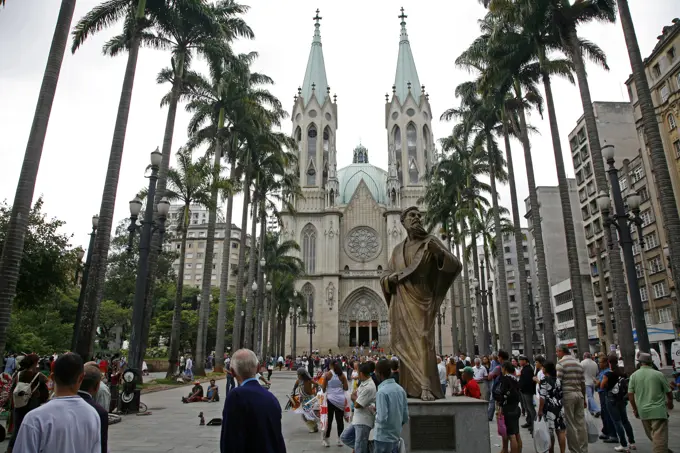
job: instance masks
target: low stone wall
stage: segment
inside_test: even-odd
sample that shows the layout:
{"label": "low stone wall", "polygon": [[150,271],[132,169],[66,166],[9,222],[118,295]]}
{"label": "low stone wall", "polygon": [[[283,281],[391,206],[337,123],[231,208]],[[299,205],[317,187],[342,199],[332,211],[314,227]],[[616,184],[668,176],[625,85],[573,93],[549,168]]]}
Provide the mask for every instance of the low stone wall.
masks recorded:
{"label": "low stone wall", "polygon": [[145,359],[149,370],[149,372],[167,372],[169,367],[168,359]]}

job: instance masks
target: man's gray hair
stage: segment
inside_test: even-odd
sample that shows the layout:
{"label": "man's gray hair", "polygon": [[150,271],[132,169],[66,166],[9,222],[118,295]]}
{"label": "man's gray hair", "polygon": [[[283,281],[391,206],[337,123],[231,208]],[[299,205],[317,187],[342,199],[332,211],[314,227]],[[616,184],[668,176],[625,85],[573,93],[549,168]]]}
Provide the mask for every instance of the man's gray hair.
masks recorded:
{"label": "man's gray hair", "polygon": [[475,358],[474,361],[475,364],[481,364],[481,359],[479,358]]}
{"label": "man's gray hair", "polygon": [[570,349],[569,348],[566,344],[559,344],[557,347],[557,349],[561,351],[565,354],[570,355],[571,353]]}
{"label": "man's gray hair", "polygon": [[257,357],[253,351],[245,348],[244,349],[240,349],[235,352],[232,358],[231,365],[235,373],[240,377],[246,379],[254,377],[257,373],[259,363]]}

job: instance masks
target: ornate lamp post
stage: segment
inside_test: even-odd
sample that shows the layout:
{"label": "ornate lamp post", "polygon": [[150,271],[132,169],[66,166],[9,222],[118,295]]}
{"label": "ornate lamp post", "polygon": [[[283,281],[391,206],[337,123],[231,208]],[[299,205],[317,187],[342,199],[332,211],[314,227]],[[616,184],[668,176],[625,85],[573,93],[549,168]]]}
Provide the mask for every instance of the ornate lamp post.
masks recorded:
{"label": "ornate lamp post", "polygon": [[488,320],[487,297],[487,291],[485,288],[484,260],[482,256],[480,259],[480,275],[481,287],[479,290],[481,297],[481,301],[482,311],[481,315],[482,319],[482,340],[483,348],[480,348],[480,354],[486,354],[490,353],[489,349],[490,341],[489,325]]}
{"label": "ornate lamp post", "polygon": [[165,230],[164,223],[170,207],[168,200],[164,197],[156,207],[158,215],[158,223],[154,222],[153,217],[154,210],[152,203],[155,198],[156,184],[158,177],[159,166],[163,155],[157,150],[151,153],[151,174],[149,178],[149,186],[147,196],[147,207],[144,213],[144,218],[141,223],[141,228],[136,223],[142,208],[142,202],[137,196],[129,204],[131,217],[130,218],[128,251],[132,250],[134,234],[141,229],[141,233],[139,249],[140,254],[138,264],[132,320],[132,328],[130,337],[128,359],[130,368],[134,370],[141,376],[141,366],[142,362],[141,351],[142,341],[141,335],[144,318],[148,271],[148,258],[150,250],[151,237],[154,230],[158,231],[162,239]]}
{"label": "ornate lamp post", "polygon": [[[478,341],[478,334],[478,314],[476,309],[477,305],[477,292],[478,282],[475,277],[471,277],[469,286],[470,292],[470,296],[469,300],[470,306],[468,307],[471,315],[474,306],[475,310],[475,320],[470,324],[469,328],[470,332],[468,334],[472,339],[472,345],[469,346],[473,349],[467,353],[470,354],[476,354],[475,348],[475,341],[479,342]],[[476,326],[472,324],[477,324]]]}
{"label": "ornate lamp post", "polygon": [[[445,318],[446,310],[447,306],[443,304],[437,314],[438,336],[438,352],[440,356],[443,355],[443,349],[442,328],[442,324],[445,324]],[[454,347],[455,350],[455,344]]]}
{"label": "ornate lamp post", "polygon": [[[488,302],[491,308],[490,313],[492,313],[496,310],[493,309],[493,281],[490,277],[487,282],[487,286]],[[492,316],[491,323],[492,327],[491,346],[492,350],[497,350],[497,344],[498,340],[495,325],[495,320]]]}
{"label": "ornate lamp post", "polygon": [[530,276],[526,278],[527,283],[529,303],[530,315],[531,335],[532,355],[533,357],[533,352],[537,349],[536,346],[538,343],[538,339],[536,331],[536,315],[537,305],[534,300],[532,288],[532,280]]}
{"label": "ornate lamp post", "polygon": [[265,292],[264,306],[263,310],[264,320],[262,330],[262,355],[265,360],[271,352],[268,347],[269,333],[270,318],[269,309],[271,305],[272,301],[272,291],[273,287],[270,281],[267,281],[265,286],[266,294]]}
{"label": "ornate lamp post", "polygon": [[82,260],[85,254],[85,250],[80,247],[79,246],[76,250],[77,263],[76,264],[76,270],[74,280],[74,284],[78,285],[78,279],[82,265]]}
{"label": "ornate lamp post", "polygon": [[[82,312],[84,303],[84,297],[88,281],[90,264],[93,251],[95,238],[98,225],[99,217],[97,214],[92,217],[92,231],[90,234],[90,240],[87,252],[87,257],[82,272],[81,287],[79,296],[73,335],[72,340],[71,350],[76,351],[76,344],[80,329]],[[82,259],[82,255],[79,251],[78,258],[79,264]]]}
{"label": "ornate lamp post", "polygon": [[308,354],[311,361],[311,357],[313,349],[313,335],[315,331],[316,327],[313,316],[313,310],[310,308],[308,316],[309,316],[308,322],[307,325],[307,330],[309,334],[309,352]]}
{"label": "ornate lamp post", "polygon": [[[251,338],[246,339],[245,347],[251,348],[255,349],[255,353],[257,354],[257,346],[256,342],[257,334],[257,329],[251,329]],[[253,281],[251,286],[252,292],[253,302],[255,305],[255,312],[257,312],[257,300],[258,302],[257,294],[258,286],[256,281]],[[251,318],[245,321],[252,325],[256,321]]]}
{"label": "ornate lamp post", "polygon": [[291,318],[292,333],[291,356],[294,359],[296,356],[297,325],[298,317],[301,310],[297,303],[298,293],[295,289],[294,294],[294,298],[293,302],[289,308],[289,314]]}
{"label": "ornate lamp post", "polygon": [[[597,201],[598,207],[602,214],[604,226],[608,228],[613,225],[617,228],[619,239],[619,244],[623,251],[626,275],[636,331],[640,351],[649,352],[650,348],[648,334],[644,316],[644,310],[639,287],[632,247],[633,243],[629,224],[638,226],[638,234],[641,243],[641,220],[638,215],[641,198],[638,194],[633,194],[627,197],[628,207],[635,216],[631,219],[625,209],[617,170],[614,166],[615,161],[614,157],[615,151],[613,145],[605,145],[602,149],[602,154],[608,165],[607,172],[609,176],[614,205],[614,211],[610,217],[611,199],[604,191],[600,191]],[[619,332],[619,340],[622,352],[626,347],[634,352],[634,344],[625,344],[632,340],[632,333]],[[623,317],[618,328],[625,328],[630,325],[625,317]],[[618,306],[620,316],[625,316],[620,310]],[[609,244],[610,250],[614,244]]]}

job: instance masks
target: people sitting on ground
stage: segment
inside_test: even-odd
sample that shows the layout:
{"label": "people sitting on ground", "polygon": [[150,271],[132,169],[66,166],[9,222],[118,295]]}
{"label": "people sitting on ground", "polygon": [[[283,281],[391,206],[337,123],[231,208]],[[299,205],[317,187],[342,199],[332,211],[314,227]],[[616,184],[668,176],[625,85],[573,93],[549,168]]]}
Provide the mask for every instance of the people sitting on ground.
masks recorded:
{"label": "people sitting on ground", "polygon": [[195,381],[193,386],[188,397],[182,397],[182,402],[187,403],[198,402],[203,401],[204,392],[202,387],[199,381]]}
{"label": "people sitting on ground", "polygon": [[456,394],[456,396],[466,396],[478,399],[481,399],[481,390],[478,383],[474,378],[474,372],[473,368],[468,366],[463,369],[462,376],[462,387],[461,391]]}
{"label": "people sitting on ground", "polygon": [[214,379],[210,379],[210,384],[207,390],[207,396],[203,398],[203,401],[208,402],[219,402],[219,396],[218,387],[216,384]]}

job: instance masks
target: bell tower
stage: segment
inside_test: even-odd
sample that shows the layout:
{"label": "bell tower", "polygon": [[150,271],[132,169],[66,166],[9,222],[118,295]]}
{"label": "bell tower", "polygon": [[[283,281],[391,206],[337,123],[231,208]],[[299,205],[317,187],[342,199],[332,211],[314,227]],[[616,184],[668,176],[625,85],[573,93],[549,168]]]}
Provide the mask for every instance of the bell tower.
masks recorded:
{"label": "bell tower", "polygon": [[427,172],[432,167],[434,160],[434,144],[431,123],[432,118],[429,97],[419,79],[406,28],[406,20],[407,16],[401,7],[400,22],[401,28],[396,73],[391,96],[386,93],[385,116],[385,125],[388,137],[388,176],[387,189],[389,202],[398,207],[404,208],[415,204],[424,193]]}
{"label": "bell tower", "polygon": [[338,189],[336,151],[337,113],[336,96],[331,96],[326,73],[320,33],[320,22],[322,18],[317,10],[314,18],[314,34],[303,83],[298,89],[292,112],[293,135],[297,143],[299,160],[298,167],[299,180],[305,199],[296,200],[296,208],[300,211],[320,211],[335,205]]}

